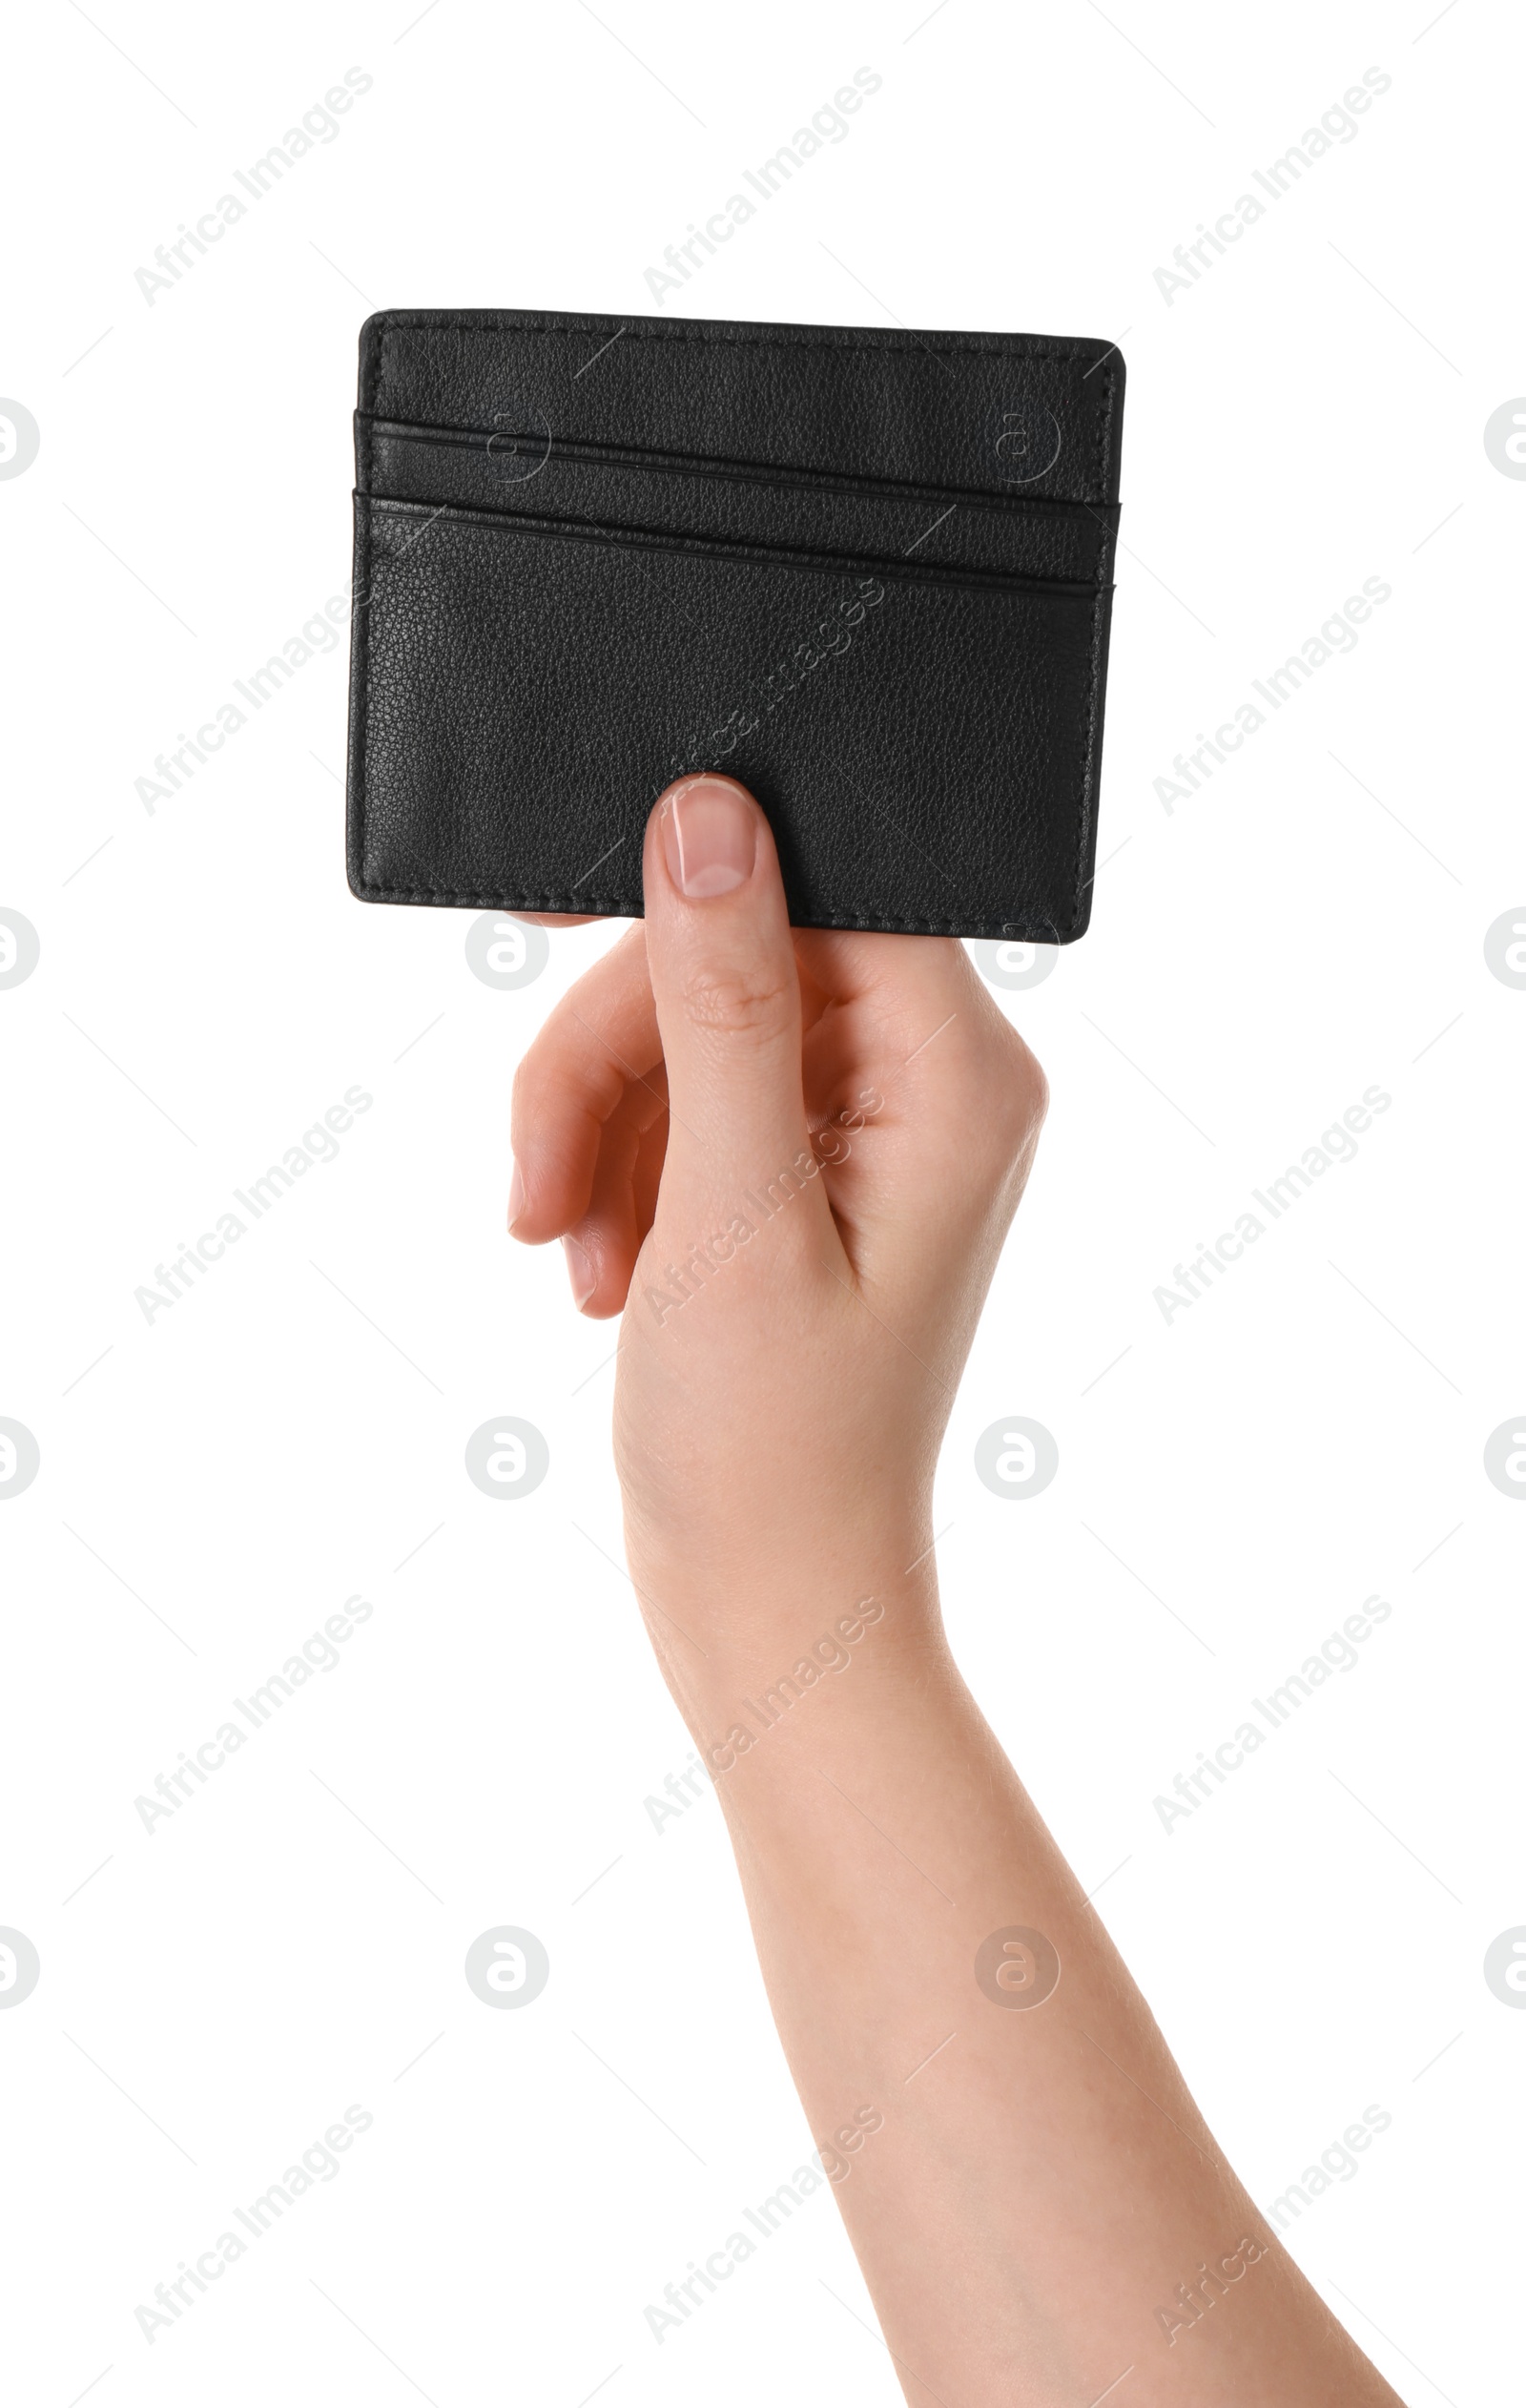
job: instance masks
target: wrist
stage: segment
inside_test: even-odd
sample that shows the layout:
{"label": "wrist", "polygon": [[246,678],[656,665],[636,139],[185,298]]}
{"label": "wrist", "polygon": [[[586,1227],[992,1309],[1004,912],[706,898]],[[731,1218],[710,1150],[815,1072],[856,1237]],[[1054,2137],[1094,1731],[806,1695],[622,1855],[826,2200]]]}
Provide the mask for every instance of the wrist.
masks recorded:
{"label": "wrist", "polygon": [[798,1737],[838,1721],[845,1710],[856,1722],[870,1699],[907,1675],[923,1683],[930,1659],[946,1660],[931,1542],[915,1538],[876,1550],[827,1550],[770,1559],[765,1572],[754,1563],[732,1567],[704,1582],[655,1579],[638,1551],[631,1549],[632,1576],[659,1665],[712,1778],[732,1771],[758,1742],[788,1728]]}

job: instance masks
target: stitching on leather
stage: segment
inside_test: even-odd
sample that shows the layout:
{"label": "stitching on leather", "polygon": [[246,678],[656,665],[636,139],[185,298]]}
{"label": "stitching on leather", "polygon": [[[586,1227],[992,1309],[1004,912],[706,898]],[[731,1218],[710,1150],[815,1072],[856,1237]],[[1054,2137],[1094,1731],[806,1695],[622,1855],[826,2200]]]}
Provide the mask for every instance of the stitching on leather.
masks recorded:
{"label": "stitching on leather", "polygon": [[[357,890],[364,899],[454,905],[458,907],[511,912],[539,911],[590,912],[634,919],[645,917],[630,896],[589,898],[586,893],[522,896],[506,900],[500,894],[464,894],[442,888],[395,886],[362,881]],[[811,921],[794,924],[798,926],[841,928],[859,931],[1001,937],[1009,924],[989,920],[972,929],[967,923],[956,920],[900,920],[882,916],[870,920],[859,914],[821,914]]]}
{"label": "stitching on leather", "polygon": [[1103,591],[1100,585],[1091,614],[1088,691],[1085,716],[1086,736],[1083,758],[1077,813],[1077,837],[1070,879],[1071,908],[1068,932],[1073,934],[1082,914],[1083,892],[1080,874],[1086,857],[1092,819],[1093,783],[1096,754],[1097,707],[1100,691],[1100,666]]}
{"label": "stitching on leather", "polygon": [[[637,332],[628,327],[624,340],[641,343],[695,343],[719,347],[838,355],[846,352],[913,356],[917,351],[938,359],[986,358],[1074,365],[1084,356],[1078,343],[1060,340],[1059,346],[1041,350],[1013,347],[1021,338],[971,338],[932,344],[916,339],[907,343],[887,338],[866,343],[850,339],[832,342],[794,341],[772,332],[752,337],[712,333],[707,325],[674,322],[671,326]],[[567,342],[599,328],[509,324],[491,315],[437,314],[389,316],[379,348],[384,368],[387,344],[397,331],[440,333],[471,332],[532,336]],[[1082,498],[1106,502],[1109,498],[1098,480],[1098,490]],[[1108,369],[1109,398],[1098,419],[1109,410],[1112,370]]]}
{"label": "stitching on leather", "polygon": [[[356,633],[358,682],[356,794],[357,857],[362,870],[356,888],[363,898],[494,910],[591,910],[622,917],[639,917],[629,897],[546,896],[513,901],[426,886],[398,887],[364,877],[367,722],[371,680],[367,625]],[[1070,935],[1081,917],[1081,869],[1087,848],[1096,761],[1097,715],[1101,690],[1101,639],[1106,546],[1099,546],[1096,591],[1091,609],[1090,674],[1086,709],[1087,733],[1078,815],[1078,838],[1071,880]],[[699,341],[735,348],[909,353],[915,346],[891,341],[821,343],[786,341],[774,335],[755,338],[715,336],[703,329],[676,326],[662,333],[642,332],[635,341]],[[973,931],[967,922],[935,918],[866,921],[862,914],[824,914],[809,924],[846,929],[888,928],[891,932],[1000,937],[1010,924],[990,920]],[[915,345],[938,357],[980,356],[1072,363],[1083,355],[1075,345],[1043,351],[1017,349],[1000,343],[960,342],[942,347]],[[388,377],[387,348],[398,328],[450,330],[439,319],[407,317],[390,320],[381,331],[362,411],[375,417],[375,399]],[[1103,369],[1104,400],[1096,415],[1095,498],[1109,507],[1106,479],[1116,391],[1115,371]],[[505,330],[497,319],[455,319],[461,330],[549,334],[568,339],[577,328],[518,326]],[[360,514],[355,555],[368,598],[370,582],[370,510]]]}
{"label": "stitching on leather", "polygon": [[1111,387],[1109,371],[1103,370],[1106,393],[1103,407],[1096,414],[1096,445],[1093,466],[1093,482],[1100,494],[1104,485],[1104,467],[1102,441],[1103,428],[1106,415],[1111,405]]}
{"label": "stitching on leather", "polygon": [[[839,352],[844,350],[908,355],[918,351],[935,357],[997,357],[1073,363],[1084,355],[1078,343],[1062,338],[1037,338],[1060,346],[1041,351],[1010,348],[1025,339],[1019,337],[977,336],[961,339],[949,336],[941,346],[915,339],[906,343],[888,337],[868,342],[848,339],[835,342],[795,341],[772,329],[753,337],[712,332],[709,325],[675,322],[660,331],[649,328],[638,333],[627,326],[625,340],[650,343],[693,342],[726,347]],[[383,343],[397,331],[489,332],[530,335],[566,341],[599,331],[608,319],[593,326],[505,324],[501,316],[465,313],[387,314]],[[850,338],[858,331],[850,329],[841,331]]]}
{"label": "stitching on leather", "polygon": [[[369,647],[370,523],[369,512],[357,512],[351,599],[352,643],[355,649],[354,670],[358,696],[355,714],[355,839],[353,857],[364,888],[368,753],[368,725],[371,681]],[[357,582],[367,601],[358,618],[353,605]]]}
{"label": "stitching on leather", "polygon": [[[390,885],[362,877],[356,890],[367,899],[508,910],[590,911],[627,917],[641,917],[629,897],[592,897],[580,892],[522,897],[510,903],[499,895],[462,894],[450,888]],[[1069,881],[1071,908],[1067,933],[1073,931],[1081,911],[1080,870],[1085,854],[1099,686],[1101,608],[1108,589],[1102,582],[1103,556],[1100,551],[1098,579],[1090,612],[1090,674],[1084,709],[1087,734],[1082,775],[1077,848]],[[968,917],[869,921],[859,912],[826,913],[810,924],[855,930],[887,929],[892,932],[1000,937],[1011,924],[993,919],[972,928]],[[358,861],[364,862],[366,736],[365,708],[371,688],[367,625],[359,633],[362,700],[358,740],[361,758],[357,780]],[[370,529],[373,512],[380,509],[405,515],[410,506],[384,503],[372,496],[360,496],[368,506],[361,515],[365,534],[358,539],[357,561],[364,565],[364,592],[370,592]],[[933,590],[946,582],[913,576],[904,580]],[[454,523],[472,527],[478,522],[449,514]],[[1000,584],[975,586],[976,591],[1002,591]],[[765,559],[761,566],[796,565]]]}
{"label": "stitching on leather", "polygon": [[[1092,607],[1090,671],[1086,709],[1086,737],[1078,806],[1076,852],[1071,873],[1071,934],[1082,917],[1081,871],[1087,854],[1092,822],[1097,759],[1097,721],[1101,689],[1102,606],[1104,594],[1103,574],[1108,548],[1104,539],[1099,548],[1096,597]],[[1104,371],[1105,399],[1098,419],[1097,480],[1100,488],[1103,485],[1106,447],[1110,446],[1111,425],[1115,395],[1115,375],[1110,367]]]}

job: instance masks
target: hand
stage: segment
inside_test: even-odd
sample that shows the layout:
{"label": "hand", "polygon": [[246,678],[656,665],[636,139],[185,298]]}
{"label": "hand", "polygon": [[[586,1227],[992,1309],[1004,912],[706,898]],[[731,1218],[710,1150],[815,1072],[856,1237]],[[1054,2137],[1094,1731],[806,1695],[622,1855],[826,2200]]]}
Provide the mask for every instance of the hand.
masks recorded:
{"label": "hand", "polygon": [[[950,941],[791,931],[767,820],[742,788],[704,776],[670,790],[646,830],[644,927],[633,928],[552,1014],[515,1085],[513,1234],[536,1243],[563,1235],[581,1308],[624,1318],[614,1409],[629,1562],[660,1658],[727,1814],[772,2005],[807,2114],[910,2401],[1067,2408],[1129,2385],[1141,2407],[1398,2408],[1393,2395],[1339,2330],[1229,2170],[1103,1928],[958,1674],[938,1622],[928,1508],[938,1445],[1000,1245],[1029,1170],[1046,1096],[1041,1072]],[[980,1966],[1003,1931],[1039,1939],[1053,1970],[1030,2012],[1005,2013]],[[691,2311],[673,2287],[648,2315],[659,2339]]]}
{"label": "hand", "polygon": [[840,1564],[845,1601],[894,1556],[897,1571],[928,1546],[931,1485],[940,1436],[1004,1235],[1027,1177],[1047,1096],[1040,1068],[951,940],[791,929],[768,820],[740,785],[707,774],[670,788],[648,821],[644,861],[646,917],[568,993],[524,1059],[514,1089],[512,1235],[532,1244],[564,1238],[577,1304],[593,1317],[626,1311],[616,1380],[615,1435],[631,1572],[642,1598],[667,1615],[653,1630],[666,1659],[679,1624],[703,1647],[739,1611],[765,1617],[807,1564],[814,1588]]}

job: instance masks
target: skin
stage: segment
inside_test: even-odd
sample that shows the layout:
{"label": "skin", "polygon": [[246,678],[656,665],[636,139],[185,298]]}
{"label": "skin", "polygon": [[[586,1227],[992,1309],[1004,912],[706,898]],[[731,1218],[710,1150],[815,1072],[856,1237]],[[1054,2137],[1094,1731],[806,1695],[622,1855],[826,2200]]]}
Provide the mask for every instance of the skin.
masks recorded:
{"label": "skin", "polygon": [[[529,1244],[565,1240],[575,1301],[590,1317],[624,1313],[613,1419],[629,1568],[661,1669],[717,1784],[780,2037],[907,2398],[927,2408],[1375,2408],[1397,2399],[1307,2283],[1226,2163],[1136,1986],[959,1676],[939,1622],[930,1513],[938,1448],[992,1275],[1030,1168],[1047,1099],[1043,1072],[952,941],[791,929],[767,820],[732,781],[705,778],[670,788],[648,823],[644,919],[568,993],[526,1054],[514,1084],[512,1235]],[[1059,1959],[1058,1985],[1042,1996],[1048,1954],[1020,1940],[980,1985],[977,1952],[1012,1928],[1041,1934]]]}

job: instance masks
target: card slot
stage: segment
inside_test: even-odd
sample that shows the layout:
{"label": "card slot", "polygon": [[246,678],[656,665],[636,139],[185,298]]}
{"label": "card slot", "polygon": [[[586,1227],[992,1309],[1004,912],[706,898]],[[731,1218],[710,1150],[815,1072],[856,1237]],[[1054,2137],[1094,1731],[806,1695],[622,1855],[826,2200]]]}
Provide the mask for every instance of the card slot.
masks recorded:
{"label": "card slot", "polygon": [[1088,918],[1107,590],[774,552],[765,549],[591,529],[358,495],[349,809],[351,887],[365,900],[489,909],[641,912],[641,834],[653,798],[676,776],[723,767],[757,793],[774,829],[795,924],[1070,942]]}
{"label": "card slot", "polygon": [[1111,574],[1113,530],[1090,521],[1016,519],[959,505],[813,494],[627,472],[588,472],[579,464],[551,460],[524,481],[505,480],[477,453],[466,461],[439,452],[399,454],[383,441],[372,449],[361,489],[383,501],[475,509],[485,515],[728,543],[824,555],[892,561],[1083,584],[1103,581]]}
{"label": "card slot", "polygon": [[384,312],[368,321],[361,339],[361,408],[381,420],[490,430],[517,404],[564,441],[632,443],[659,452],[773,466],[789,472],[871,477],[1000,493],[1011,480],[1014,448],[1050,431],[1059,445],[1023,488],[1036,496],[1103,506],[1117,499],[1118,432],[1125,372],[1114,343],[1013,334],[791,326],[541,312],[476,311]]}
{"label": "card slot", "polygon": [[774,489],[895,498],[914,502],[967,504],[997,511],[1031,512],[1116,523],[1119,506],[1027,491],[1016,479],[988,487],[899,479],[732,458],[711,453],[684,453],[567,437],[506,409],[503,417],[517,421],[493,429],[400,421],[356,412],[357,437],[361,451],[381,437],[395,445],[480,451],[488,456],[511,445],[545,446],[547,458],[561,457],[596,467],[624,467],[663,475],[753,483]]}
{"label": "card slot", "polygon": [[1086,598],[1110,589],[1094,576],[1070,577],[935,560],[920,552],[915,561],[897,553],[810,544],[794,545],[663,529],[658,529],[536,512],[465,508],[456,503],[358,493],[377,510],[416,517],[424,528],[443,518],[550,540],[585,541],[647,550],[681,551],[820,573],[868,571],[905,583],[1062,594]]}

